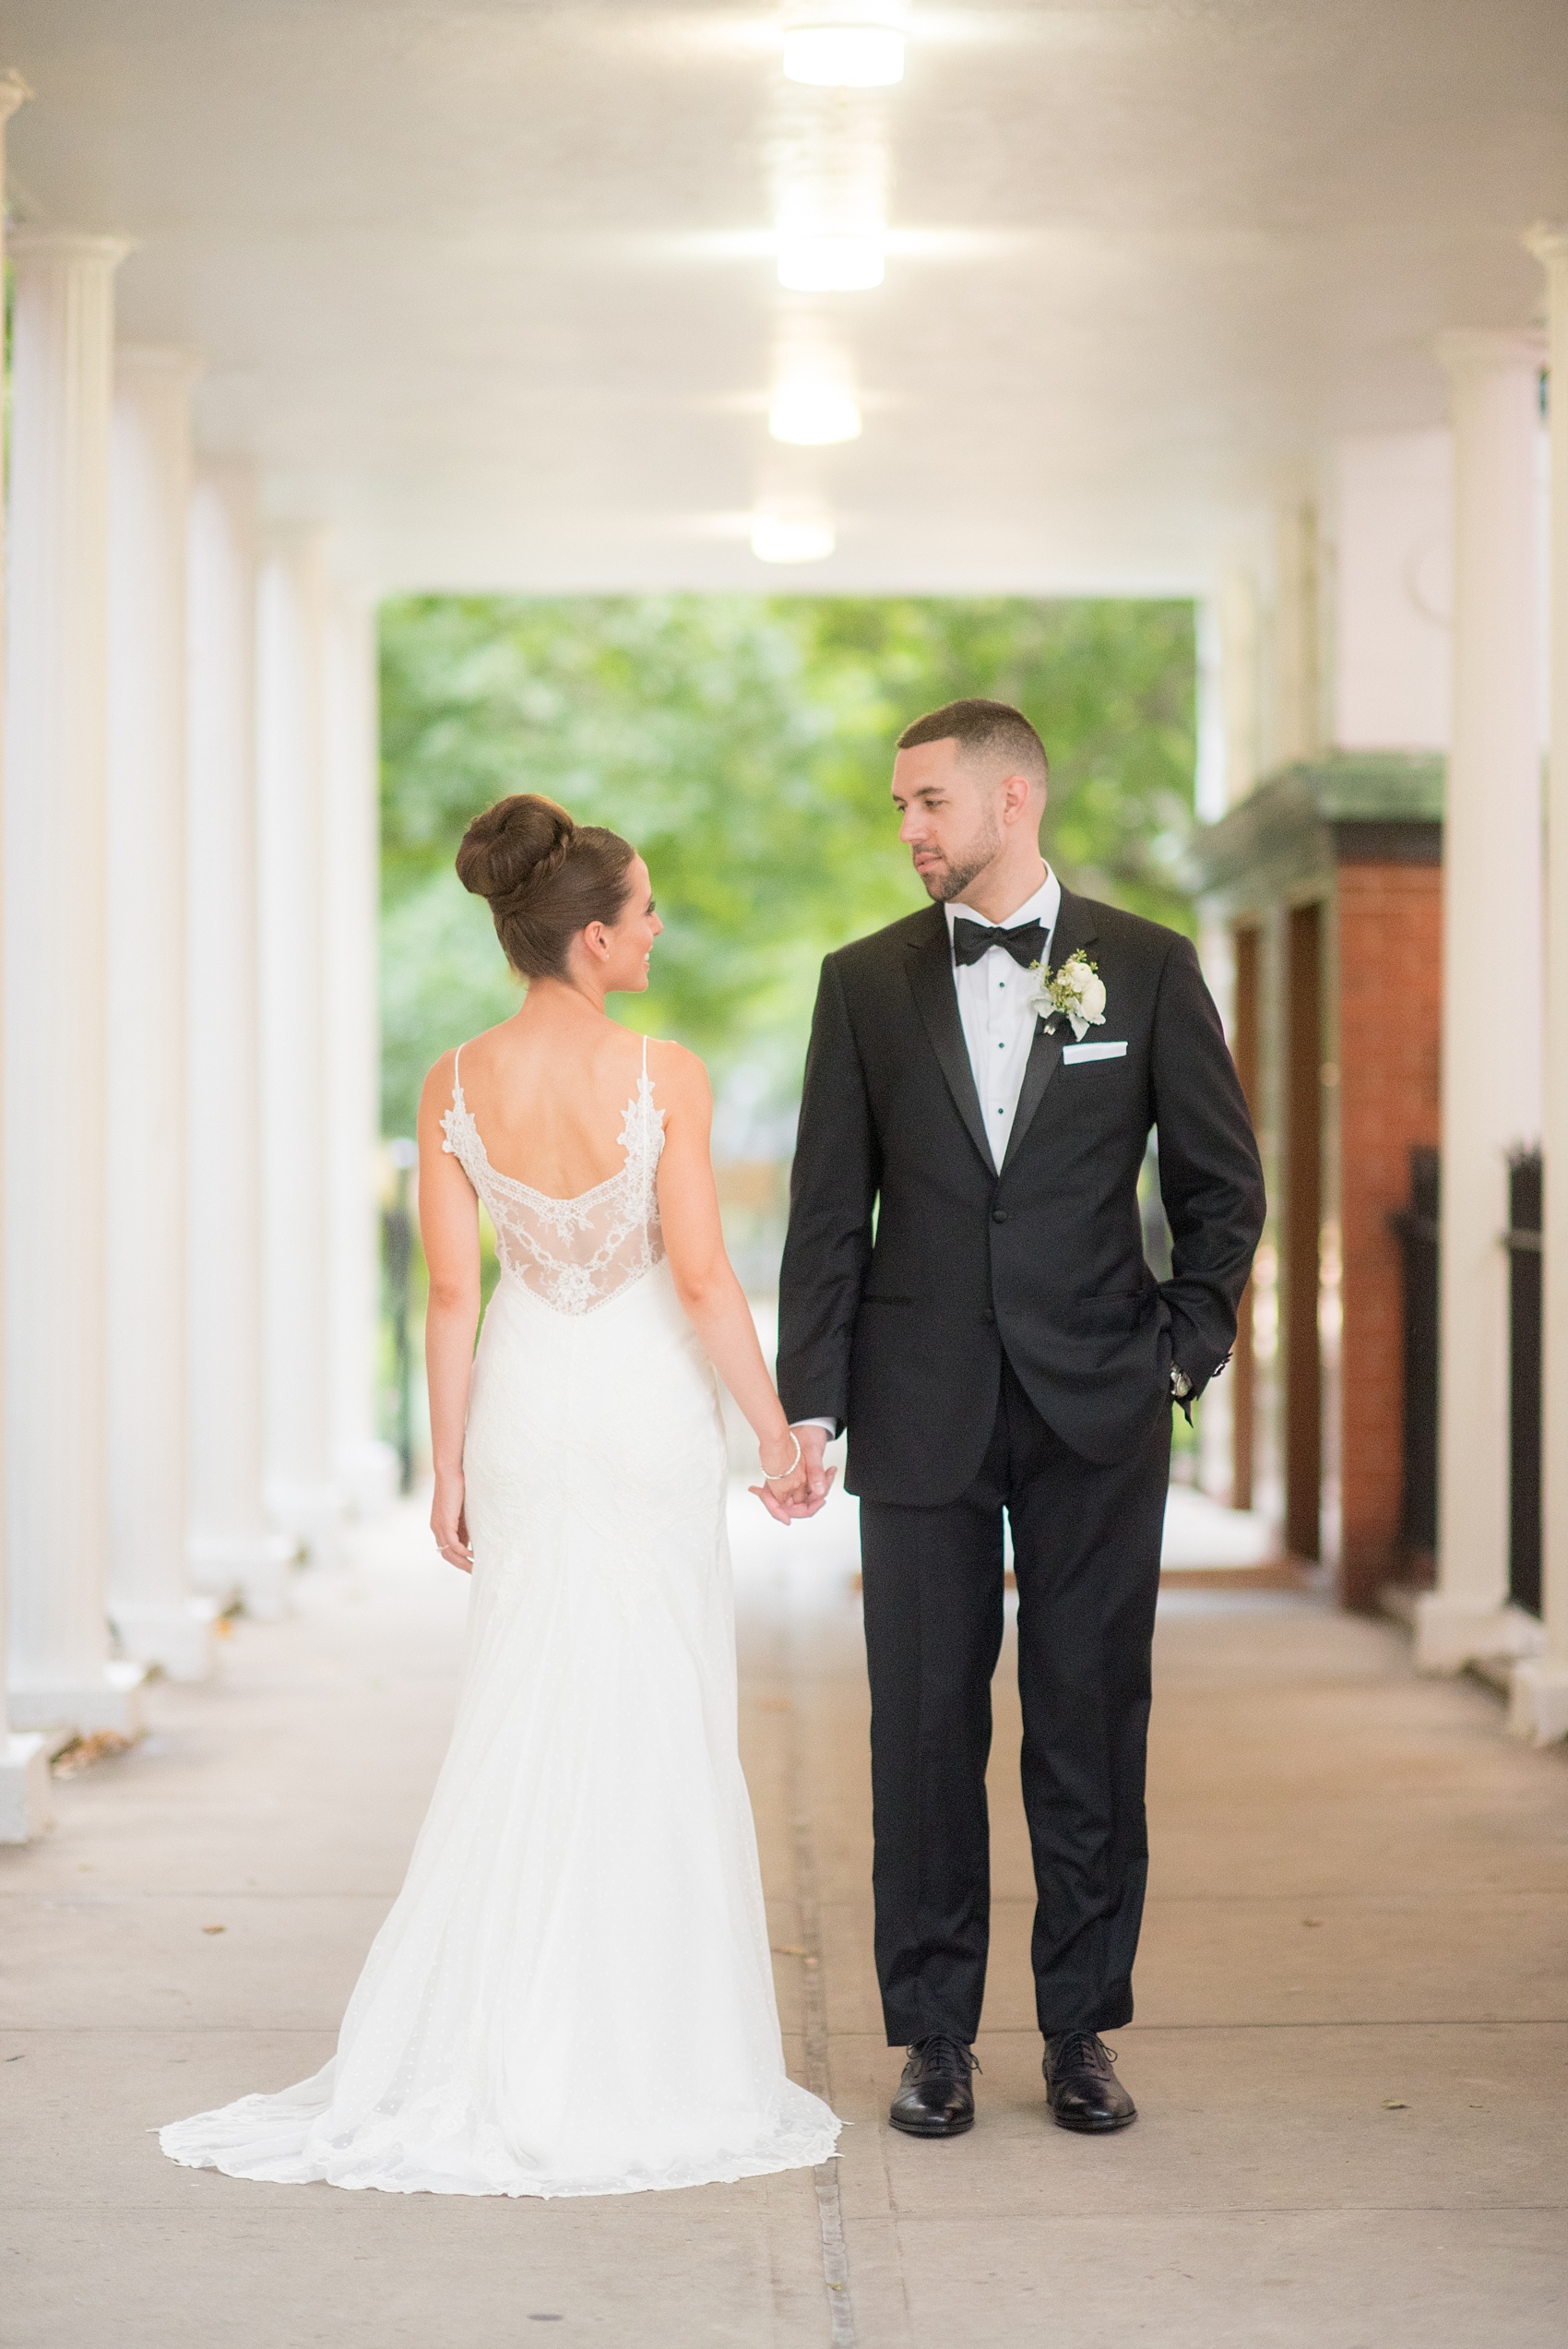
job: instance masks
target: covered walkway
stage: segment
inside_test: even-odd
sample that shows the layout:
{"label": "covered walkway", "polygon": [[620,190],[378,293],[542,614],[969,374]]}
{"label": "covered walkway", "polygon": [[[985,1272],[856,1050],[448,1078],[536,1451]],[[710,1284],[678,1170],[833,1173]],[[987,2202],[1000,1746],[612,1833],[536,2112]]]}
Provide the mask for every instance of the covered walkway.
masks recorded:
{"label": "covered walkway", "polygon": [[881,2044],[870,1947],[866,1710],[848,1504],[788,1536],[738,1514],[744,1753],[757,1812],[792,2068],[825,2067],[848,2129],[837,2170],[686,2193],[542,2205],[259,2188],[164,2164],[147,2132],[155,2122],[315,2069],[400,1873],[446,1735],[465,1598],[410,1513],[360,1542],[343,1567],[301,1574],[293,1619],[237,1626],[218,1684],[153,1686],[148,1741],[56,1786],[57,1833],[0,1854],[5,2236],[0,2332],[8,2349],[175,2349],[220,2340],[227,2349],[510,2349],[550,2322],[562,2342],[941,2349],[1038,2341],[1074,2349],[1146,2340],[1163,2349],[1545,2349],[1561,2342],[1568,2257],[1561,2119],[1568,2064],[1568,1961],[1560,1928],[1568,1858],[1568,1759],[1499,1737],[1497,1699],[1474,1680],[1418,1680],[1400,1632],[1289,1592],[1173,1589],[1161,1613],[1153,1783],[1155,1867],[1136,2022],[1117,2042],[1144,2117],[1124,2138],[1086,2142],[1044,2127],[1026,1958],[1028,1882],[1004,1659],[994,1786],[997,1947],[983,2034],[980,2125],[951,2146],[899,2140],[882,2120],[899,2059]]}

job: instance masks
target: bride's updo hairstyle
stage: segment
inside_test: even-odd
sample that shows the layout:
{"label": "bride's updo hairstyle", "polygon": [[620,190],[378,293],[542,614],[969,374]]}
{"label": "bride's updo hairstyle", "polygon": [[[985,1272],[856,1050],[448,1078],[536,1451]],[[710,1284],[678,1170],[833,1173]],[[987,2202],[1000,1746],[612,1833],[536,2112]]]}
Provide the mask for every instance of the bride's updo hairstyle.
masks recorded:
{"label": "bride's updo hairstyle", "polygon": [[604,827],[577,825],[564,808],[540,793],[518,793],[503,798],[470,821],[457,855],[456,869],[466,888],[488,900],[499,940],[511,966],[524,978],[564,977],[570,940],[595,921],[612,926],[626,905],[634,851],[628,842]]}

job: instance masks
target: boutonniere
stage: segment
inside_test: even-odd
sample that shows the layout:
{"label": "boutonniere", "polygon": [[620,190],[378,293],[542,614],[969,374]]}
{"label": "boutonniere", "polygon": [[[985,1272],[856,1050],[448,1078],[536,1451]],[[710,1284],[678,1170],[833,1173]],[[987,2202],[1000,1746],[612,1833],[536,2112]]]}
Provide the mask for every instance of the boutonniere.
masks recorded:
{"label": "boutonniere", "polygon": [[1030,966],[1039,982],[1032,1001],[1049,1033],[1054,1032],[1055,1019],[1065,1017],[1077,1042],[1081,1042],[1091,1025],[1104,1024],[1107,993],[1095,964],[1076,950],[1054,972],[1038,963]]}

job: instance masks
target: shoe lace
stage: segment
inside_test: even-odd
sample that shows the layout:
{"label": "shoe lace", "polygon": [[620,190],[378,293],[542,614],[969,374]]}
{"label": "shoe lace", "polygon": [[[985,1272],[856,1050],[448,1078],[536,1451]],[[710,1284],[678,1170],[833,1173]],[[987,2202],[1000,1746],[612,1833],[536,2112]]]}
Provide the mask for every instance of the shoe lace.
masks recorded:
{"label": "shoe lace", "polygon": [[1083,2069],[1097,2070],[1104,2064],[1114,2064],[1117,2059],[1115,2052],[1106,2046],[1096,2033],[1085,2032],[1069,2032],[1057,2036],[1051,2044],[1051,2069],[1056,2074]]}
{"label": "shoe lace", "polygon": [[968,2045],[946,2034],[934,2034],[910,2045],[909,2052],[911,2057],[918,2057],[929,2071],[980,2072],[980,2069]]}

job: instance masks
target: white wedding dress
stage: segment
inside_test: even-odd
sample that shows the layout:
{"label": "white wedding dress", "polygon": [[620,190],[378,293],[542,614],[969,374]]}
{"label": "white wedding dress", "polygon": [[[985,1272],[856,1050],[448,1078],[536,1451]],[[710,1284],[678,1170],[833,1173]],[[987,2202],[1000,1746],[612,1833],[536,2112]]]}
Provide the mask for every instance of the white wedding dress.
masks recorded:
{"label": "white wedding dress", "polygon": [[644,1050],[643,1076],[624,1117],[623,1171],[576,1199],[552,1199],[493,1169],[456,1075],[445,1135],[495,1224],[502,1271],[476,1353],[465,1450],[467,1516],[474,1561],[465,1665],[453,1738],[401,1891],[373,1947],[344,2018],[335,2059],[311,2080],[164,2127],[160,2143],[175,2161],[258,2180],[430,2192],[550,2197],[620,2193],[729,2180],[818,2163],[833,2153],[839,2123],[784,2071],[752,1815],[737,1751],[733,1614],[724,1518],[726,1461],[713,1372],[680,1306],[661,1242],[654,1179],[664,1139]]}

